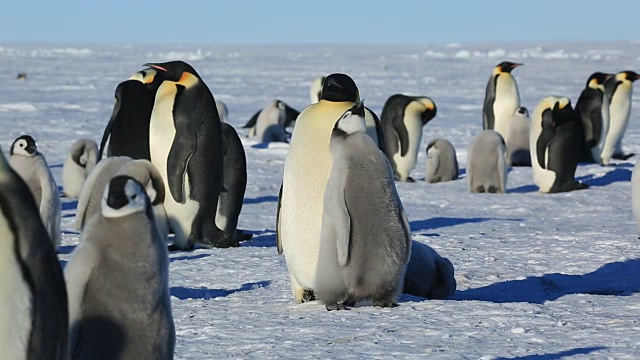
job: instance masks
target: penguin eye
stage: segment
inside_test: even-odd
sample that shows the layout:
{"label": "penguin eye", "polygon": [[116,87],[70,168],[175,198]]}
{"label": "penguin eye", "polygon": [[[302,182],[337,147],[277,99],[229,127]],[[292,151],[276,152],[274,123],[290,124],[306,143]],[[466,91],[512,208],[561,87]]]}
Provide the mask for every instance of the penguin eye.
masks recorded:
{"label": "penguin eye", "polygon": [[137,194],[133,194],[131,198],[134,199],[136,199],[137,198]]}

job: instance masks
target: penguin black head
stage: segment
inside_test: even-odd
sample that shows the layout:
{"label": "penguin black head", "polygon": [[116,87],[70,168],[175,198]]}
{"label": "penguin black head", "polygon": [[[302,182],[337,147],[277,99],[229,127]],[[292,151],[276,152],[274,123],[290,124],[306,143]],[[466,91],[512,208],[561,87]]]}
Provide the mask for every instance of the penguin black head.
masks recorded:
{"label": "penguin black head", "polygon": [[347,75],[339,73],[328,75],[324,80],[320,96],[320,100],[324,100],[334,102],[359,102],[359,91],[353,79]]}
{"label": "penguin black head", "polygon": [[567,102],[560,101],[556,102],[552,110],[552,115],[553,121],[552,126],[557,127],[573,120],[574,118],[574,112],[570,100],[565,101]]}
{"label": "penguin black head", "polygon": [[502,62],[496,66],[496,69],[498,69],[498,72],[510,73],[512,70],[519,66],[521,66],[524,64],[520,63],[514,63],[506,61]]}
{"label": "penguin black head", "polygon": [[358,132],[366,132],[365,115],[365,110],[364,101],[360,101],[344,113],[336,123],[333,131],[344,136]]}
{"label": "penguin black head", "polygon": [[633,82],[636,80],[640,79],[640,75],[633,71],[623,71],[622,74],[624,74],[624,78],[629,81]]}
{"label": "penguin black head", "polygon": [[34,156],[37,152],[37,147],[35,141],[31,136],[27,135],[22,135],[15,140],[11,146],[10,151],[10,155],[17,155],[30,156],[28,157]]}
{"label": "penguin black head", "polygon": [[163,79],[175,82],[179,82],[183,76],[184,73],[188,73],[195,76],[200,80],[200,77],[193,67],[185,62],[181,61],[170,61],[172,62],[158,63],[147,63],[142,66],[148,66],[158,71],[158,75],[160,75]]}
{"label": "penguin black head", "polygon": [[107,218],[117,218],[129,215],[138,212],[151,212],[150,205],[150,201],[144,187],[136,180],[130,176],[122,175],[113,177],[106,187],[101,205],[101,215]]}
{"label": "penguin black head", "polygon": [[587,87],[596,88],[605,83],[606,79],[607,80],[614,75],[600,72],[594,72],[589,78],[586,85]]}
{"label": "penguin black head", "polygon": [[416,99],[419,101],[425,106],[426,110],[422,113],[421,117],[422,121],[422,124],[425,125],[436,116],[437,112],[437,109],[435,104],[430,98],[426,97],[421,97]]}

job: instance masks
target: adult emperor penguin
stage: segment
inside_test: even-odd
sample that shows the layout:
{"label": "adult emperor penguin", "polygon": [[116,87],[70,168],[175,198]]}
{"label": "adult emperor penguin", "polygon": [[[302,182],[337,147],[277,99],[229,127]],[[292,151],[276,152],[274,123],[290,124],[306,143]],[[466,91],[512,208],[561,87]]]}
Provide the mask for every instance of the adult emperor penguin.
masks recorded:
{"label": "adult emperor penguin", "polygon": [[166,239],[169,231],[165,209],[163,204],[165,197],[165,188],[163,180],[160,174],[150,161],[142,159],[135,160],[128,157],[109,157],[100,161],[93,171],[87,179],[86,184],[83,188],[78,201],[75,223],[76,230],[82,231],[85,225],[93,216],[99,213],[104,190],[107,185],[112,178],[119,175],[126,175],[135,179],[143,185],[151,202],[155,220],[161,235]]}
{"label": "adult emperor penguin", "polygon": [[3,359],[66,359],[66,349],[68,330],[67,297],[62,271],[48,233],[39,217],[39,211],[28,186],[11,168],[0,149],[0,301],[2,305],[0,309],[0,347]]}
{"label": "adult emperor penguin", "polygon": [[508,167],[506,159],[506,145],[500,134],[493,130],[484,130],[475,137],[468,150],[467,167],[467,176],[469,180],[470,193],[505,193],[508,173]]}
{"label": "adult emperor penguin", "polygon": [[[135,74],[133,79],[127,80],[118,85],[115,92],[115,103],[111,117],[104,131],[100,146],[100,157],[101,159],[108,139],[109,145],[106,152],[107,156],[128,156],[135,159],[143,159],[150,160],[149,128],[155,93],[149,89],[144,79],[140,80]],[[144,74],[147,78],[156,76],[155,71]]]}
{"label": "adult emperor penguin", "polygon": [[197,243],[218,247],[238,246],[232,235],[220,230],[215,226],[215,216],[219,194],[222,188],[223,156],[222,132],[214,98],[209,89],[194,69],[187,63],[180,61],[144,65],[154,68],[162,77],[163,81],[157,91],[150,121],[150,149],[151,161],[161,174],[168,192],[164,203],[170,227],[175,234],[173,247],[182,250],[191,249]]}
{"label": "adult emperor penguin", "polygon": [[618,73],[605,82],[605,90],[610,102],[609,108],[610,122],[601,156],[603,164],[608,164],[611,158],[622,159],[626,159],[634,154],[624,154],[621,145],[623,136],[628,126],[631,108],[633,87],[633,82],[640,78],[640,75],[632,71],[624,71]]}
{"label": "adult emperor penguin", "polygon": [[609,99],[605,94],[605,81],[613,75],[600,72],[595,72],[588,78],[585,89],[581,93],[575,108],[576,114],[582,125],[584,136],[584,149],[580,161],[595,161],[602,164],[602,159],[601,155],[603,150],[606,137],[609,127]]}
{"label": "adult emperor penguin", "polygon": [[534,184],[539,187],[539,192],[551,193],[571,191],[585,188],[588,186],[574,180],[575,173],[582,149],[581,143],[583,135],[580,131],[581,125],[572,107],[569,99],[565,97],[550,96],[543,99],[534,110],[531,126],[530,143],[533,176]]}
{"label": "adult emperor penguin", "polygon": [[411,257],[409,261],[405,275],[403,293],[430,299],[441,299],[446,298],[454,294],[456,289],[457,284],[454,275],[454,269],[453,265],[448,259],[441,256],[432,248],[425,244],[414,240],[411,247]]}
{"label": "adult emperor penguin", "polygon": [[[250,129],[248,136],[251,137],[256,136],[258,131],[257,125],[259,119],[265,120],[266,119],[271,119],[275,117],[279,118],[278,122],[282,128],[286,129],[294,124],[300,112],[290,106],[283,101],[277,99],[271,102],[270,102],[262,109],[255,113],[243,127]],[[281,112],[280,107],[284,107],[284,117],[279,113]],[[268,111],[268,114],[263,114],[264,110]],[[272,120],[268,120],[267,122],[272,122]]]}
{"label": "adult emperor penguin", "polygon": [[320,251],[316,276],[316,294],[318,299],[323,302],[328,310],[342,309],[363,300],[373,300],[374,306],[393,307],[402,291],[405,271],[411,252],[411,239],[408,221],[395,186],[392,170],[383,153],[366,131],[364,103],[360,102],[349,109],[337,121],[331,135],[330,146],[332,165],[324,196],[324,208],[322,219]]}
{"label": "adult emperor penguin", "polygon": [[246,234],[237,228],[238,220],[243,204],[244,196],[246,188],[247,178],[246,157],[242,143],[237,133],[233,127],[226,123],[222,123],[221,126],[223,138],[224,154],[224,165],[222,187],[218,202],[215,220],[216,226],[227,233],[234,234],[234,238],[238,241],[250,240],[253,234]]}
{"label": "adult emperor penguin", "polygon": [[322,87],[323,84],[325,79],[325,76],[319,76],[314,79],[310,87],[310,100],[311,104],[317,103],[319,100],[321,95]]}
{"label": "adult emperor penguin", "polygon": [[458,173],[459,169],[455,150],[452,144],[447,139],[435,139],[429,143],[426,149],[427,156],[425,180],[429,183],[434,183],[450,181],[458,178]]}
{"label": "adult emperor penguin", "polygon": [[69,154],[63,165],[62,174],[63,189],[65,196],[72,199],[78,199],[83,185],[88,175],[96,165],[98,158],[98,145],[92,139],[80,139],[73,143]]}
{"label": "adult emperor penguin", "polygon": [[509,135],[506,140],[508,165],[512,166],[531,166],[531,160],[529,144],[530,122],[529,113],[526,107],[519,107],[510,122]]}
{"label": "adult emperor penguin", "polygon": [[24,135],[17,138],[13,143],[10,149],[9,163],[18,175],[23,179],[30,189],[38,207],[42,221],[56,250],[61,242],[61,233],[60,229],[61,219],[61,204],[57,186],[47,163],[43,155],[37,151],[37,147],[34,139],[28,135]]}
{"label": "adult emperor penguin", "polygon": [[509,122],[520,105],[520,98],[517,84],[510,72],[515,68],[524,64],[522,64],[505,61],[499,64],[495,67],[487,85],[483,109],[483,130],[496,130],[508,143],[509,127]]}
{"label": "adult emperor penguin", "polygon": [[414,182],[414,179],[409,176],[411,170],[415,167],[423,132],[422,127],[436,116],[436,107],[433,101],[427,97],[417,97],[395,94],[390,97],[384,105],[381,116],[381,122],[385,136],[385,151],[392,166],[396,180]]}
{"label": "adult emperor penguin", "polygon": [[81,240],[65,268],[65,276],[69,301],[69,352],[72,359],[173,359],[175,339],[175,332],[171,309],[168,281],[168,259],[167,248],[155,224],[151,204],[143,186],[133,178],[126,176],[117,176],[111,179],[104,192],[99,214],[90,219],[82,233]]}
{"label": "adult emperor penguin", "polygon": [[[276,231],[278,253],[285,255],[295,302],[299,303],[314,299],[313,291],[316,283],[316,274],[319,252],[324,193],[331,168],[332,160],[329,151],[329,142],[335,122],[360,99],[356,83],[347,74],[330,74],[325,80],[320,101],[306,108],[299,116],[293,131],[284,166],[283,182],[279,196]],[[366,132],[377,142],[379,136],[374,117],[370,114]]]}

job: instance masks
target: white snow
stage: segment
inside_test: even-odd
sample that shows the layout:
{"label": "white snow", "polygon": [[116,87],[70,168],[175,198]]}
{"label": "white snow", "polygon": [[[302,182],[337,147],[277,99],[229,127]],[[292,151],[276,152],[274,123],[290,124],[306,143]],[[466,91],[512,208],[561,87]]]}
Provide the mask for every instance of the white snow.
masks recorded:
{"label": "white snow", "polygon": [[[246,147],[249,180],[239,226],[255,234],[254,239],[235,249],[200,249],[170,254],[170,283],[177,336],[176,359],[250,358],[448,358],[461,359],[542,358],[640,358],[640,242],[631,211],[630,190],[631,171],[637,157],[608,166],[580,165],[576,177],[592,186],[588,190],[559,194],[540,194],[533,185],[530,168],[514,168],[509,175],[506,195],[469,194],[466,179],[431,185],[424,182],[425,145],[434,138],[446,138],[455,146],[463,175],[469,141],[482,129],[481,106],[490,72],[499,61],[512,59],[526,64],[512,72],[519,85],[523,105],[532,110],[541,98],[553,94],[571,97],[574,106],[588,76],[595,71],[639,70],[640,42],[613,43],[537,43],[457,44],[426,46],[203,46],[170,45],[138,46],[47,46],[7,45],[0,47],[0,144],[5,154],[16,136],[31,133],[49,162],[57,182],[61,183],[61,166],[74,140],[85,137],[99,141],[112,110],[114,87],[148,62],[169,60],[173,56],[188,60],[229,108],[229,122],[238,129]],[[308,105],[308,88],[315,77],[341,71],[353,76],[367,105],[379,114],[387,97],[398,92],[431,96],[438,108],[437,117],[426,125],[417,167],[412,175],[418,182],[397,185],[411,224],[413,238],[429,245],[454,263],[459,290],[451,299],[432,301],[404,295],[398,308],[359,307],[349,311],[327,312],[320,303],[293,304],[284,258],[276,254],[274,230],[277,198],[287,145],[257,146],[240,127],[263,105],[276,97],[301,110]],[[76,203],[64,198],[62,262],[67,261],[80,236],[72,229]],[[640,92],[635,92],[630,124],[623,145],[626,151],[640,153]],[[27,73],[27,81],[16,81],[18,72]]]}

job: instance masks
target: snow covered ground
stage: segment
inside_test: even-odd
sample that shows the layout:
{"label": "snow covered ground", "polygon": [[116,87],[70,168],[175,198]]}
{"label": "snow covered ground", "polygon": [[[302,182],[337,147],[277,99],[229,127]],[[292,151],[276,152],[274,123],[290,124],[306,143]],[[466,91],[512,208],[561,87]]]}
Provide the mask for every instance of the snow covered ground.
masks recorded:
{"label": "snow covered ground", "polygon": [[[239,226],[255,234],[254,239],[235,249],[200,249],[170,254],[170,282],[177,335],[176,359],[247,358],[350,358],[555,359],[573,355],[577,358],[640,358],[640,242],[631,211],[630,180],[636,157],[607,166],[580,165],[576,177],[592,186],[589,190],[553,195],[537,193],[529,168],[513,168],[509,175],[507,195],[469,194],[466,179],[440,184],[424,183],[425,145],[437,136],[449,139],[455,146],[463,175],[469,141],[481,128],[481,112],[486,82],[494,65],[506,59],[526,64],[514,71],[523,103],[531,112],[541,98],[553,94],[569,96],[574,105],[589,75],[595,71],[640,70],[640,42],[616,43],[573,43],[453,44],[434,46],[109,46],[3,45],[0,49],[0,145],[6,153],[14,138],[25,133],[33,135],[60,183],[61,166],[73,141],[85,137],[99,141],[112,110],[114,88],[146,62],[179,59],[191,62],[216,96],[228,105],[230,122],[243,136],[248,164],[248,187]],[[353,76],[367,105],[379,114],[387,97],[398,92],[432,97],[438,108],[438,115],[426,127],[418,164],[412,175],[420,181],[397,185],[411,224],[413,239],[430,245],[454,263],[459,290],[451,299],[434,301],[404,295],[397,309],[362,307],[340,312],[327,312],[319,302],[293,305],[284,258],[276,254],[274,229],[277,199],[287,144],[275,144],[261,149],[238,128],[256,111],[276,97],[301,110],[308,105],[308,90],[313,77],[341,71]],[[62,261],[66,261],[80,237],[73,227],[76,202],[64,200]],[[626,151],[640,153],[640,98],[635,95],[631,120],[623,145]],[[27,74],[27,81],[16,81],[19,71]]]}

